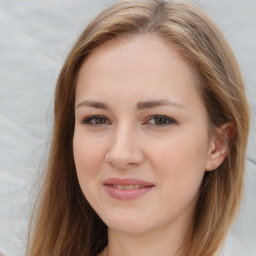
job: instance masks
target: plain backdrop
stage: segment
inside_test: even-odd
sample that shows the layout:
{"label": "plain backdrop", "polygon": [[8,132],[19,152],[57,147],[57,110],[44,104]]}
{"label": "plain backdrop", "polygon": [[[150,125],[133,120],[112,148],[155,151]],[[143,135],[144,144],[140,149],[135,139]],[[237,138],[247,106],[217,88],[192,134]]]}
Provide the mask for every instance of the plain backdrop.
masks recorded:
{"label": "plain backdrop", "polygon": [[[0,249],[8,256],[23,256],[30,210],[31,210],[34,194],[30,193],[33,184],[43,166],[52,125],[53,94],[56,80],[61,67],[69,50],[81,31],[92,18],[113,1],[106,0],[0,0],[0,204]],[[223,255],[228,256],[256,256],[256,133],[255,129],[256,107],[256,0],[218,0],[212,1],[198,0],[199,5],[215,20],[226,36],[234,51],[242,70],[247,89],[247,93],[252,109],[252,125],[248,150],[247,159],[246,189],[240,216],[234,230],[228,238]]]}

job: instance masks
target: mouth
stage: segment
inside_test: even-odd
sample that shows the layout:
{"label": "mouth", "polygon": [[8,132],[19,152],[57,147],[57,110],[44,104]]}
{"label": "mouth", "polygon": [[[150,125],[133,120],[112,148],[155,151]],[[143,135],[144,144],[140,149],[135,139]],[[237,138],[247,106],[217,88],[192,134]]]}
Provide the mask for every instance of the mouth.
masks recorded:
{"label": "mouth", "polygon": [[130,200],[135,199],[144,195],[153,189],[154,185],[154,184],[141,180],[128,178],[124,179],[115,178],[111,178],[111,179],[106,180],[103,184],[105,188],[108,195],[115,199],[122,200]]}
{"label": "mouth", "polygon": [[137,184],[133,185],[124,186],[122,185],[111,184],[109,185],[117,189],[124,190],[130,190],[144,188],[148,186],[146,186]]}

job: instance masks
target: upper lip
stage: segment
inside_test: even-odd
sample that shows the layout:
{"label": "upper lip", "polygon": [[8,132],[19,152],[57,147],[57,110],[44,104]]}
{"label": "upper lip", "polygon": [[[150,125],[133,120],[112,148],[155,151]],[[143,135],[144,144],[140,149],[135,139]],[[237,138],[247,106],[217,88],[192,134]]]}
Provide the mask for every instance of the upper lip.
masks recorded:
{"label": "upper lip", "polygon": [[105,185],[120,185],[124,186],[135,185],[152,186],[155,184],[142,180],[133,178],[118,178],[114,177],[112,178],[107,179],[102,183]]}

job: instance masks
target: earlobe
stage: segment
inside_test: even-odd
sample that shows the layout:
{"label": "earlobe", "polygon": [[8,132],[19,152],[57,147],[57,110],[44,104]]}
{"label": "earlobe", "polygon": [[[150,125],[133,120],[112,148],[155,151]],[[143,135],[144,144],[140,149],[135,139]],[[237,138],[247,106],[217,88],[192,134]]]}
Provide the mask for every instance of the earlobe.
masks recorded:
{"label": "earlobe", "polygon": [[224,124],[216,129],[216,132],[211,141],[211,144],[209,150],[209,155],[205,170],[210,171],[214,170],[220,166],[225,159],[228,153],[229,147],[229,142],[233,137],[235,133],[235,129],[233,123],[229,122]]}

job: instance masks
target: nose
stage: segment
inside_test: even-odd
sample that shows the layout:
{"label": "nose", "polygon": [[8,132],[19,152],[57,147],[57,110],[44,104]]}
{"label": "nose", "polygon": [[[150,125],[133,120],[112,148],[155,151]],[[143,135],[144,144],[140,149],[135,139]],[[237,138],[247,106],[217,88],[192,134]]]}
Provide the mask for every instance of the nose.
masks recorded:
{"label": "nose", "polygon": [[141,164],[144,160],[144,155],[141,147],[140,149],[138,134],[134,131],[125,127],[120,127],[117,131],[113,132],[110,141],[110,145],[107,152],[105,156],[106,161],[114,167],[119,170],[123,170],[135,167]]}

